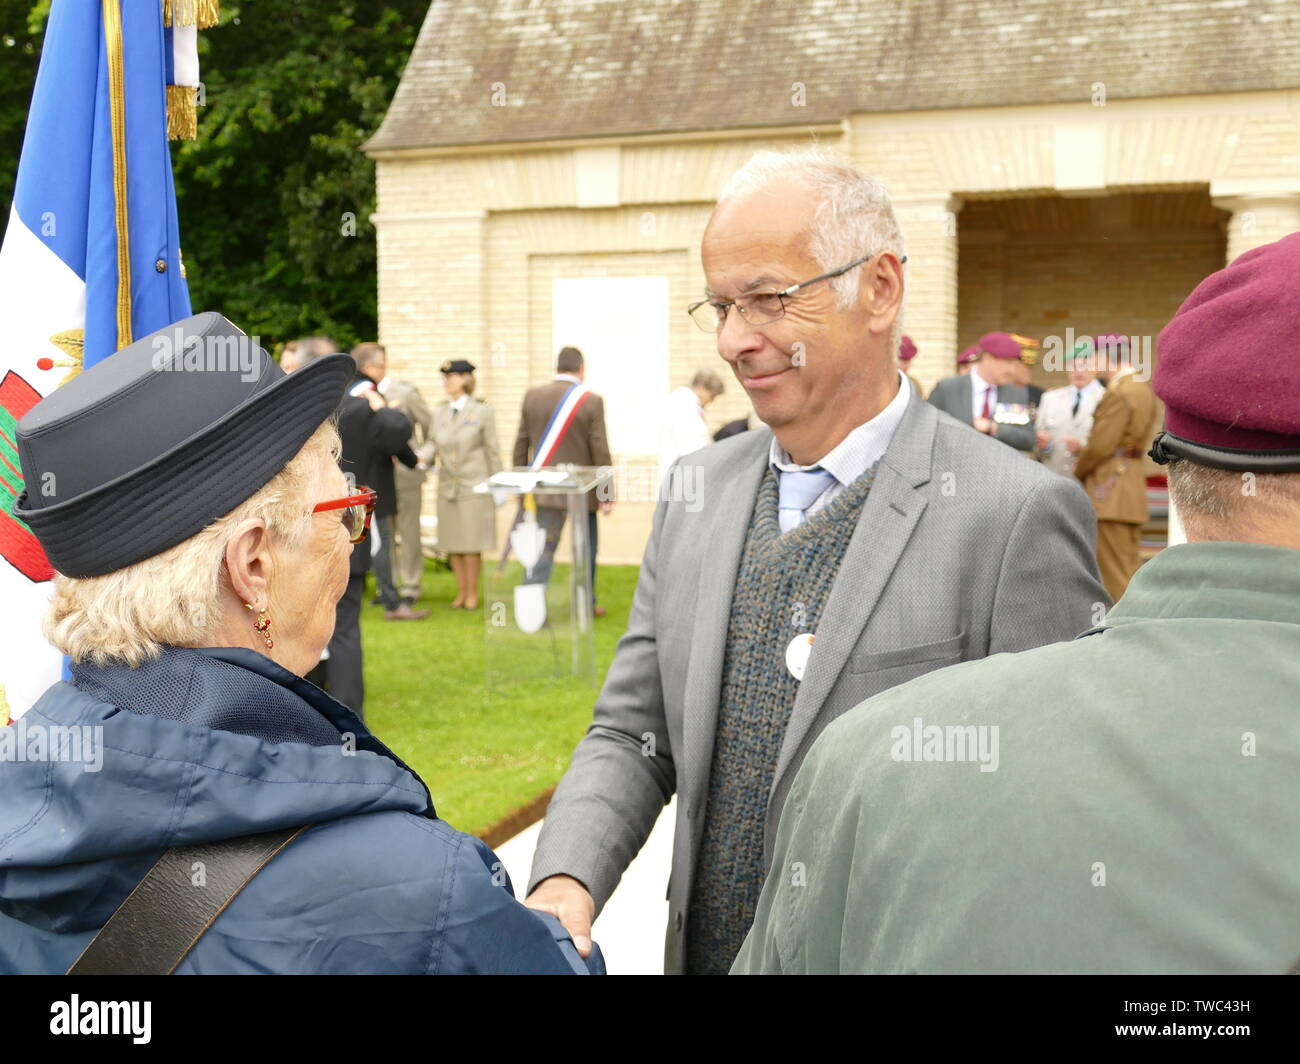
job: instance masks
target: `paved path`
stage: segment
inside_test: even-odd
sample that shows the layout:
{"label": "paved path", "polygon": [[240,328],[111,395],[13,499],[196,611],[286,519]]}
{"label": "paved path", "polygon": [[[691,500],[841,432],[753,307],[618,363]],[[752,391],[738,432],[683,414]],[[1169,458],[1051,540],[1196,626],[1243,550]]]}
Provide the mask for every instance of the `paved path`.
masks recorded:
{"label": "paved path", "polygon": [[[609,974],[663,974],[663,946],[668,914],[666,895],[671,861],[675,799],[664,810],[641,852],[629,867],[594,926],[593,936],[605,954]],[[540,822],[494,849],[510,876],[518,896],[526,889],[534,851],[542,826]]]}

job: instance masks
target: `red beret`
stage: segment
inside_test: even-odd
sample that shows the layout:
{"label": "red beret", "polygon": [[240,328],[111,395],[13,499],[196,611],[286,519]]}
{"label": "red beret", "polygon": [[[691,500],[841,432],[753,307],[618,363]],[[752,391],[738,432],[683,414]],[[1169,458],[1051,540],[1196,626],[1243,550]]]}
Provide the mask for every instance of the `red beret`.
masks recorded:
{"label": "red beret", "polygon": [[1158,440],[1152,457],[1186,457],[1207,465],[1264,471],[1300,470],[1300,355],[1295,346],[1295,329],[1300,317],[1300,233],[1242,254],[1231,265],[1201,281],[1159,336],[1153,388],[1166,405],[1165,432]]}
{"label": "red beret", "polygon": [[910,337],[904,335],[901,339],[898,358],[903,361],[910,361],[917,353],[917,347]]}
{"label": "red beret", "polygon": [[1020,344],[1010,333],[1000,332],[993,332],[984,335],[979,339],[978,346],[982,352],[999,358],[1020,360],[1022,349]]}
{"label": "red beret", "polygon": [[958,357],[957,364],[962,365],[976,362],[979,360],[981,353],[979,345],[975,344],[970,346],[962,351]]}

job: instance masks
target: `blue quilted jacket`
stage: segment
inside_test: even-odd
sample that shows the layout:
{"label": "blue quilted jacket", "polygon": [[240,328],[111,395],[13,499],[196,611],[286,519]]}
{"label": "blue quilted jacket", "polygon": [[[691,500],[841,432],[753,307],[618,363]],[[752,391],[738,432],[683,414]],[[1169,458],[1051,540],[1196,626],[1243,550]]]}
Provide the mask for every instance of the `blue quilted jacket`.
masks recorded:
{"label": "blue quilted jacket", "polygon": [[177,973],[581,973],[604,971],[598,951],[585,963],[557,921],[524,908],[514,897],[508,875],[487,846],[437,818],[425,783],[375,738],[351,711],[306,681],[248,649],[167,649],[159,659],[135,669],[74,667],[72,681],[53,685],[19,722],[0,731],[0,972],[62,973],[166,848],[305,824],[313,824],[270,861],[218,917],[181,964]]}

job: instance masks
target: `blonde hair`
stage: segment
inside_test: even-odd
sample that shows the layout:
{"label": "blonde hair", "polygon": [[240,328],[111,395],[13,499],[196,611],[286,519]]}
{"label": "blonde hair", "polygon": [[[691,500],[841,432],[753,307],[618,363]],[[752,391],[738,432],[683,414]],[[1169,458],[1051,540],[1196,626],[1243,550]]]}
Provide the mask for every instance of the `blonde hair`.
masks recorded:
{"label": "blonde hair", "polygon": [[57,575],[43,630],[49,642],[78,663],[88,661],[96,665],[123,662],[134,667],[158,656],[164,646],[194,647],[207,645],[222,616],[222,595],[228,584],[224,555],[233,530],[247,518],[262,518],[273,535],[292,549],[302,545],[310,529],[315,487],[320,466],[326,459],[336,463],[340,453],[340,439],[332,417],[315,431],[295,456],[271,480],[247,500],[188,539],[159,554],[116,571],[83,579]]}

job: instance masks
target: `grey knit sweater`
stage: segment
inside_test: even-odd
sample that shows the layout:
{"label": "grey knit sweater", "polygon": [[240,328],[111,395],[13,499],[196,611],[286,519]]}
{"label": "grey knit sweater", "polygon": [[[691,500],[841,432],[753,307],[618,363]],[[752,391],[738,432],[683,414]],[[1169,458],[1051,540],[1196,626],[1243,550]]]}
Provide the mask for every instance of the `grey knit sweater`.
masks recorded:
{"label": "grey knit sweater", "polygon": [[778,523],[778,481],[770,466],[758,491],[733,594],[706,813],[692,894],[686,948],[688,973],[727,973],[752,923],[763,880],[763,850],[766,813],[776,765],[799,685],[786,666],[786,647],[798,634],[815,631],[874,478],[874,467],[802,524],[782,535]]}

